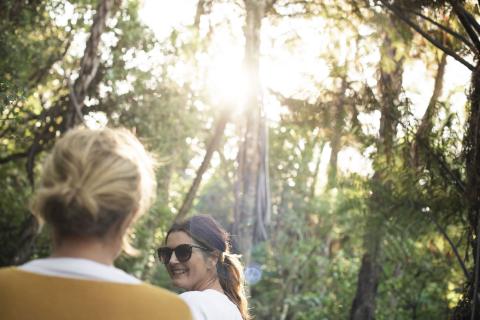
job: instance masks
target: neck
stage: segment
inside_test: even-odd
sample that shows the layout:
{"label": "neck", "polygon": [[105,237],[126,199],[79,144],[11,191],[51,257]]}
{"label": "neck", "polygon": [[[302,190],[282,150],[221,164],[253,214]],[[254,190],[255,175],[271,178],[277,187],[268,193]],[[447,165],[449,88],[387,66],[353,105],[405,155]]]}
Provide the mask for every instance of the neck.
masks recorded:
{"label": "neck", "polygon": [[219,281],[218,276],[214,275],[212,275],[212,277],[208,279],[204,282],[200,284],[199,284],[197,288],[193,288],[193,290],[198,291],[203,291],[208,289],[212,289],[220,292],[224,294],[224,291]]}
{"label": "neck", "polygon": [[96,238],[72,237],[59,239],[55,240],[51,257],[60,257],[81,258],[90,260],[107,265],[112,265],[119,252],[119,246],[115,244],[117,241],[111,242]]}

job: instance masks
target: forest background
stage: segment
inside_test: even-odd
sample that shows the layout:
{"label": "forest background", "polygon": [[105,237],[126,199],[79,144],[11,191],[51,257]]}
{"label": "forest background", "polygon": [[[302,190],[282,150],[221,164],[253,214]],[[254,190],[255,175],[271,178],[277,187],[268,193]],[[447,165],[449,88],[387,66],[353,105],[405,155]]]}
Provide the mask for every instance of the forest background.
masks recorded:
{"label": "forest background", "polygon": [[134,245],[141,251],[138,257],[121,256],[117,266],[146,281],[172,289],[165,269],[155,261],[154,248],[162,243],[167,228],[176,219],[199,213],[210,213],[231,232],[234,249],[243,256],[249,288],[251,313],[258,319],[480,319],[480,249],[479,242],[480,164],[479,56],[480,52],[479,2],[475,1],[355,0],[143,0],[1,0],[0,5],[0,244],[0,266],[15,265],[50,254],[48,230],[39,231],[27,205],[40,173],[42,160],[57,138],[74,126],[124,126],[137,133],[142,142],[163,162],[157,173],[158,193],[156,204],[131,232]]}

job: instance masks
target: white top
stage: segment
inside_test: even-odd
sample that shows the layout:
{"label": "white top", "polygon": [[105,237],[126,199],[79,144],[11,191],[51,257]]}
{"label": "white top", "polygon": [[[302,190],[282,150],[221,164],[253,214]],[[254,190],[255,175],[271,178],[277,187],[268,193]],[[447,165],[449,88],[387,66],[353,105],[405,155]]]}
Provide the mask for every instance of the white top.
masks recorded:
{"label": "white top", "polygon": [[140,280],[126,273],[122,270],[115,267],[103,264],[90,260],[78,258],[68,258],[60,257],[58,258],[49,258],[33,260],[19,267],[19,269],[25,271],[43,275],[87,280],[91,280],[113,282],[127,284],[138,284],[142,283]]}
{"label": "white top", "polygon": [[190,291],[180,294],[180,296],[187,304],[190,308],[193,315],[193,320],[243,320],[240,312],[236,305],[232,302],[229,299],[226,295],[216,290],[210,289],[202,291]]}

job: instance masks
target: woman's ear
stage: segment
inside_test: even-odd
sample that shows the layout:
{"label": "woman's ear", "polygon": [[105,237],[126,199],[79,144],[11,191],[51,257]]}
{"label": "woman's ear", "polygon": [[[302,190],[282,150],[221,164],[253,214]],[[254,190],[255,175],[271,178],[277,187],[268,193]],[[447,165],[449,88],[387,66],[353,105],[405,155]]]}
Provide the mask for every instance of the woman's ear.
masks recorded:
{"label": "woman's ear", "polygon": [[220,256],[218,252],[214,252],[208,257],[207,261],[207,265],[208,269],[216,269],[217,262]]}

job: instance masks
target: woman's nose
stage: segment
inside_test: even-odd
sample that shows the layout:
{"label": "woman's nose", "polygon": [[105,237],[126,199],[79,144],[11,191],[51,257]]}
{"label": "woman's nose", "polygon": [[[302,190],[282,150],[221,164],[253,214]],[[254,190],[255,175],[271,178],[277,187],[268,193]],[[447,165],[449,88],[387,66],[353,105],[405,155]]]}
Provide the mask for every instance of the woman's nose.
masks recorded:
{"label": "woman's nose", "polygon": [[179,262],[175,254],[175,252],[172,252],[172,255],[171,255],[169,263],[179,263]]}

